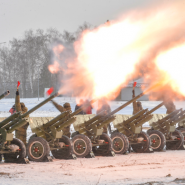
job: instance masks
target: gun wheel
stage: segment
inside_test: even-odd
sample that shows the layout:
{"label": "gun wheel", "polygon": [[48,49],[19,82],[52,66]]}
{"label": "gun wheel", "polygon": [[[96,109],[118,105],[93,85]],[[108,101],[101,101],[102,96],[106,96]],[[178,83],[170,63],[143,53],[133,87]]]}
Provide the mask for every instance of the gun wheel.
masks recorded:
{"label": "gun wheel", "polygon": [[132,144],[131,146],[134,152],[138,153],[142,153],[147,151],[149,148],[151,144],[150,140],[149,135],[144,132],[142,132],[138,134],[138,138],[143,138],[143,142],[142,143]]}
{"label": "gun wheel", "polygon": [[41,162],[47,160],[45,159],[49,156],[50,150],[50,148],[48,142],[44,139],[40,137],[34,137],[30,139],[27,146],[27,153],[29,160],[37,162]]}
{"label": "gun wheel", "polygon": [[147,132],[148,135],[150,135],[150,132],[155,131],[152,129],[148,129]]}
{"label": "gun wheel", "polygon": [[111,138],[106,134],[104,133],[100,136],[100,140],[104,140],[104,144],[106,145],[101,145],[98,147],[93,147],[93,151],[95,155],[97,155],[106,156],[110,154],[113,149],[113,146]]}
{"label": "gun wheel", "polygon": [[17,147],[18,145],[18,148],[16,152],[5,153],[4,156],[4,158],[5,162],[20,163],[23,161],[26,156],[26,148],[23,142],[20,140],[16,138],[12,138],[14,139],[12,140],[10,145],[14,146],[12,147]]}
{"label": "gun wheel", "polygon": [[118,133],[113,133],[111,136],[112,141],[113,145],[113,151],[117,154],[123,154],[127,152],[129,147],[129,143],[128,139],[124,134],[117,132]]}
{"label": "gun wheel", "polygon": [[155,130],[151,130],[149,133],[149,135],[151,142],[151,148],[155,151],[159,151],[163,150],[165,145],[166,145],[166,139],[163,133],[159,131]]}
{"label": "gun wheel", "polygon": [[65,146],[61,149],[53,150],[51,150],[52,155],[57,159],[67,159],[71,157],[73,153],[73,146],[71,140],[70,141],[69,137],[65,136],[62,136],[59,140],[59,145],[60,143]]}
{"label": "gun wheel", "polygon": [[36,134],[32,134],[29,139],[28,142],[29,144],[29,141],[33,138],[38,136]]}
{"label": "gun wheel", "polygon": [[182,133],[178,130],[177,129],[172,133],[172,137],[174,137],[174,140],[172,141],[167,141],[166,145],[166,149],[169,150],[177,150],[181,149],[181,148],[184,143],[184,137]]}
{"label": "gun wheel", "polygon": [[90,140],[86,135],[78,134],[79,135],[75,135],[72,139],[74,151],[74,153],[77,157],[82,158],[87,156],[92,150],[92,145]]}

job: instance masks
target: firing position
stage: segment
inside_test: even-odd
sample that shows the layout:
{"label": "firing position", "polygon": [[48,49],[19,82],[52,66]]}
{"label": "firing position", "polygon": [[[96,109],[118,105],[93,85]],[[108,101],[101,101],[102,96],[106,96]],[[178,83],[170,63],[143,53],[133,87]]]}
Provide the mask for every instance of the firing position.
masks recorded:
{"label": "firing position", "polygon": [[[55,102],[56,101],[51,100],[51,101],[53,104],[61,113],[65,111],[70,111],[70,113],[72,113],[70,104],[67,102],[64,104],[63,105],[63,106],[60,105]],[[63,131],[64,135],[65,135],[70,138],[70,125],[66,127],[64,127]]]}

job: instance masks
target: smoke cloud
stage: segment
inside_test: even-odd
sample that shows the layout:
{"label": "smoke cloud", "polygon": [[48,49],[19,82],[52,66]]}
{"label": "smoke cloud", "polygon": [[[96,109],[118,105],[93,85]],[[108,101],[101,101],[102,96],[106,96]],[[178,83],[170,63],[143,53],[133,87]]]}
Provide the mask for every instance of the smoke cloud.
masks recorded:
{"label": "smoke cloud", "polygon": [[[48,68],[52,73],[63,72],[62,84],[60,90],[62,94],[72,92],[74,96],[95,97],[100,97],[105,96],[110,99],[115,98],[119,93],[121,87],[127,84],[129,80],[134,78],[143,77],[146,83],[153,84],[160,81],[162,87],[152,94],[151,98],[156,99],[162,99],[165,92],[169,98],[175,98],[173,97],[183,98],[185,94],[176,88],[181,84],[174,80],[169,71],[169,79],[166,78],[166,73],[160,69],[156,61],[159,55],[169,50],[185,43],[185,0],[178,0],[176,1],[169,1],[149,7],[128,12],[117,20],[114,20],[109,23],[103,24],[92,30],[85,30],[77,40],[72,45],[58,44],[53,47],[53,53],[54,55],[52,63]],[[178,61],[170,61],[175,66]]]}

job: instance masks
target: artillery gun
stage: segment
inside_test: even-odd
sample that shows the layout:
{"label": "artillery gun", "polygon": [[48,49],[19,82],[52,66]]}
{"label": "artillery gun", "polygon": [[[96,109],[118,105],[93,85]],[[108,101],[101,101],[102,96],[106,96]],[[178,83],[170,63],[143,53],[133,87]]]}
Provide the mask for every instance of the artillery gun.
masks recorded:
{"label": "artillery gun", "polygon": [[[113,149],[113,151],[118,154],[127,152],[129,145],[129,143],[127,137],[123,134],[118,132],[112,133],[112,142],[111,140],[107,134],[103,133],[103,126],[108,124],[114,121],[115,119],[114,113],[115,114],[116,113],[127,106],[141,97],[157,86],[157,83],[156,85],[149,88],[142,93],[132,99],[119,107],[110,113],[106,115],[103,112],[93,117],[93,115],[89,116],[89,115],[84,116],[84,120],[80,120],[81,118],[82,117],[77,118],[78,121],[74,123],[73,124],[76,131],[72,136],[73,136],[72,140],[74,145],[74,152],[77,156],[78,157],[84,157],[90,154],[92,149],[95,154],[100,155],[107,155],[111,153]],[[149,136],[145,134],[148,142],[147,146],[148,144],[149,146]],[[144,120],[140,120],[140,124]],[[118,147],[115,149],[114,145]]]}
{"label": "artillery gun", "polygon": [[[119,133],[118,132],[123,134],[126,135],[129,141],[129,143],[132,148],[134,152],[140,153],[144,152],[148,152],[150,147],[150,140],[149,135],[142,131],[142,125],[148,121],[153,117],[152,113],[158,109],[162,106],[163,106],[163,103],[161,103],[149,111],[147,110],[149,109],[144,109],[140,111],[132,116],[122,116],[122,115],[115,121],[113,123],[114,126],[117,130],[112,133],[111,137],[114,143],[113,148],[115,153],[120,153],[119,150],[120,145],[122,144],[120,140],[116,140],[115,138],[115,134]],[[164,147],[164,143],[159,143],[161,144],[157,147]],[[160,135],[162,135],[161,134],[157,132],[154,134]]]}
{"label": "artillery gun", "polygon": [[[96,115],[80,115],[76,116],[77,120],[77,121],[73,123],[76,133],[75,131],[72,135],[72,140],[74,147],[74,153],[75,153],[77,157],[81,158],[91,156],[89,157],[94,157],[94,153],[97,155],[113,155],[114,157],[114,153],[112,150],[112,142],[109,136],[105,133],[103,133],[103,127],[108,124],[112,122],[115,118],[111,113],[107,114],[105,113],[107,112],[103,111],[102,112]],[[125,147],[129,144],[127,143],[126,142]]]}
{"label": "artillery gun", "polygon": [[37,123],[36,127],[31,126],[32,132],[35,133],[29,140],[27,147],[27,154],[29,159],[33,161],[39,162],[43,161],[47,158],[48,154],[49,153],[45,151],[51,151],[51,152],[54,157],[58,159],[69,159],[74,158],[75,160],[76,156],[73,153],[73,146],[70,139],[67,136],[63,135],[63,128],[67,126],[72,124],[75,120],[75,118],[71,115],[69,111],[65,111],[58,116],[49,121],[45,124],[43,123],[41,124]]}
{"label": "artillery gun", "polygon": [[180,122],[185,119],[185,110],[179,109],[180,110],[176,110],[171,113],[170,114],[155,122],[152,122],[151,125],[152,129],[150,129],[147,131],[151,138],[152,136],[152,134],[156,132],[154,131],[159,131],[163,133],[166,139],[166,149],[172,150],[176,150],[181,149],[182,146],[184,142],[184,137],[182,133],[178,130],[176,128],[176,124]]}
{"label": "artillery gun", "polygon": [[7,90],[6,92],[1,95],[0,96],[0,100],[9,95],[11,93]]}
{"label": "artillery gun", "polygon": [[[44,151],[49,150],[52,154],[55,158],[60,159],[69,159],[73,158],[76,159],[76,157],[74,154],[73,149],[73,145],[69,137],[65,136],[63,133],[63,129],[76,121],[76,119],[74,116],[83,110],[83,108],[80,108],[71,114],[70,111],[67,111],[63,112],[59,115],[46,123],[38,124],[35,126],[30,125],[33,133],[35,133],[30,139],[27,146],[27,150],[28,158],[33,161],[39,162],[44,160],[47,156],[47,152]],[[95,102],[95,100],[93,100],[89,103],[91,104]]]}
{"label": "artillery gun", "polygon": [[[21,113],[23,112],[16,112],[1,122],[0,123],[0,155],[4,154],[4,158],[5,162],[9,162],[20,163],[25,161],[26,153],[26,148],[23,142],[20,140],[16,138],[13,138],[13,132],[17,129],[25,125],[30,120],[26,117],[30,114],[42,106],[55,97],[59,95],[57,93],[49,97],[42,102],[31,109],[27,112],[23,114]],[[48,154],[49,156],[49,152],[48,150]]]}

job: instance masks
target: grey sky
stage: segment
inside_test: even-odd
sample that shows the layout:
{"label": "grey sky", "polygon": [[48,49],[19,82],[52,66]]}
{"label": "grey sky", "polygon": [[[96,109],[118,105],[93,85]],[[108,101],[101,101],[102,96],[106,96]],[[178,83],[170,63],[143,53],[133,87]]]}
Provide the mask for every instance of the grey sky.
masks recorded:
{"label": "grey sky", "polygon": [[39,28],[46,30],[48,28],[52,27],[57,29],[60,31],[66,30],[72,32],[76,31],[79,25],[83,24],[85,21],[90,23],[94,26],[97,26],[103,23],[108,19],[115,19],[125,12],[125,11],[135,7],[144,5],[153,0],[0,0],[0,42],[9,42],[13,37],[20,38],[23,34],[25,30],[31,29],[35,30]]}

